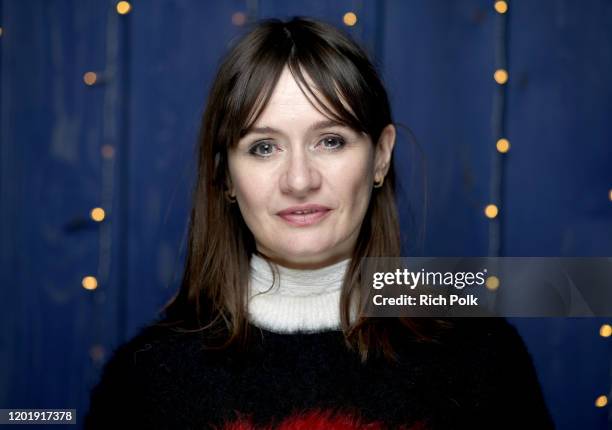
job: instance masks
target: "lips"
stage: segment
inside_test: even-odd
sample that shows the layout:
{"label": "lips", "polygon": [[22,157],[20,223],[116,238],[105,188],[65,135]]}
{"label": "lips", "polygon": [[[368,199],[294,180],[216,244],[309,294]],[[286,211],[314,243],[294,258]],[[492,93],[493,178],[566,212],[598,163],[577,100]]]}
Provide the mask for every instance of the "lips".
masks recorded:
{"label": "lips", "polygon": [[331,209],[323,205],[313,204],[306,204],[304,205],[300,205],[287,208],[279,212],[278,215],[288,215],[293,214],[296,212],[325,212]]}
{"label": "lips", "polygon": [[278,213],[281,219],[294,226],[305,226],[317,223],[326,217],[331,211],[331,209],[325,206],[313,204],[309,204],[307,205],[301,205],[288,208]]}

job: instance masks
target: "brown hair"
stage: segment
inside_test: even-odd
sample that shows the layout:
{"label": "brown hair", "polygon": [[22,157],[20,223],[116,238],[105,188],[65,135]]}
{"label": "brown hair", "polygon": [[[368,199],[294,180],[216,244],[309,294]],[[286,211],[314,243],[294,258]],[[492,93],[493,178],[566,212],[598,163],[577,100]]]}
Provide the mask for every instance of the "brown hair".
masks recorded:
{"label": "brown hair", "polygon": [[[187,255],[182,283],[177,294],[164,308],[165,318],[164,324],[179,325],[182,331],[207,329],[212,338],[221,339],[221,343],[208,348],[223,349],[239,341],[244,345],[248,335],[247,307],[245,289],[249,281],[251,255],[257,252],[252,234],[246,225],[237,205],[229,203],[225,197],[228,176],[227,153],[256,121],[266,105],[285,66],[289,68],[305,95],[311,96],[328,117],[368,135],[375,146],[384,127],[393,123],[387,93],[374,67],[360,47],[347,36],[331,25],[309,19],[296,17],[286,22],[275,19],[261,21],[235,44],[222,62],[211,88],[203,118],[199,137],[197,179],[193,193],[193,205],[189,222]],[[341,323],[348,347],[358,350],[363,361],[367,360],[370,350],[382,351],[387,358],[395,358],[391,339],[396,328],[406,329],[418,339],[428,340],[424,334],[434,321],[427,318],[359,318],[351,324],[349,305],[360,284],[360,265],[363,257],[400,257],[400,229],[395,198],[395,172],[391,161],[383,186],[374,190],[344,281],[341,296]],[[304,71],[325,100],[319,99],[308,85]],[[343,100],[351,107],[346,110]]]}

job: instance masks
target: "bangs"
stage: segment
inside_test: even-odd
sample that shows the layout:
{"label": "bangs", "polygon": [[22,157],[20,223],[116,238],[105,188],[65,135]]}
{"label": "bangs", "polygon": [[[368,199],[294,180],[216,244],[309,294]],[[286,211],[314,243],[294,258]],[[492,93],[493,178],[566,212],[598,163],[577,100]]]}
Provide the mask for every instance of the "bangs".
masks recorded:
{"label": "bangs", "polygon": [[315,32],[298,27],[294,28],[289,24],[270,22],[267,30],[260,37],[254,36],[247,47],[249,55],[236,59],[231,87],[226,102],[224,128],[228,133],[225,139],[219,139],[219,143],[233,149],[238,142],[258,120],[270,99],[284,68],[288,68],[302,92],[316,110],[329,119],[345,125],[356,131],[376,137],[375,115],[368,115],[367,104],[372,101],[372,94],[360,68],[361,60],[356,54],[321,37],[317,37]]}

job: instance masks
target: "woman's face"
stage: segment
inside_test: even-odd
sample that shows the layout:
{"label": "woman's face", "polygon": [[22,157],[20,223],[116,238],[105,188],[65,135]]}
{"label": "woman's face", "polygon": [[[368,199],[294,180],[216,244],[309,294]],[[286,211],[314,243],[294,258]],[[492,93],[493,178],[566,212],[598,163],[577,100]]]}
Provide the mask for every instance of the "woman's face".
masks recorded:
{"label": "woman's face", "polygon": [[[387,171],[396,133],[391,124],[381,135],[382,143],[376,153],[370,137],[345,126],[333,123],[316,109],[302,92],[290,72],[285,68],[267,106],[251,129],[228,154],[230,192],[235,196],[245,222],[254,236],[258,250],[268,258],[286,267],[305,269],[322,267],[350,257],[358,236],[370,199],[374,179],[380,180]],[[308,209],[317,211],[310,214],[290,213],[307,205],[316,205]]]}

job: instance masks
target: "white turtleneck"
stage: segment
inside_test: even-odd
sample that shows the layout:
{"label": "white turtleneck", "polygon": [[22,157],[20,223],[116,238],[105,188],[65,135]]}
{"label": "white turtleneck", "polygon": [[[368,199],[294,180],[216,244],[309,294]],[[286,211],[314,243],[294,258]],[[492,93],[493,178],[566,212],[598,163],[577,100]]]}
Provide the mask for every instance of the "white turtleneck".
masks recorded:
{"label": "white turtleneck", "polygon": [[327,330],[340,330],[340,321],[339,304],[342,285],[346,271],[351,260],[348,258],[332,265],[317,269],[303,270],[288,268],[277,264],[280,280],[278,274],[272,289],[273,273],[267,260],[253,253],[250,265],[250,297],[248,309],[250,321],[256,326],[272,331],[281,333],[304,332],[313,332]]}

